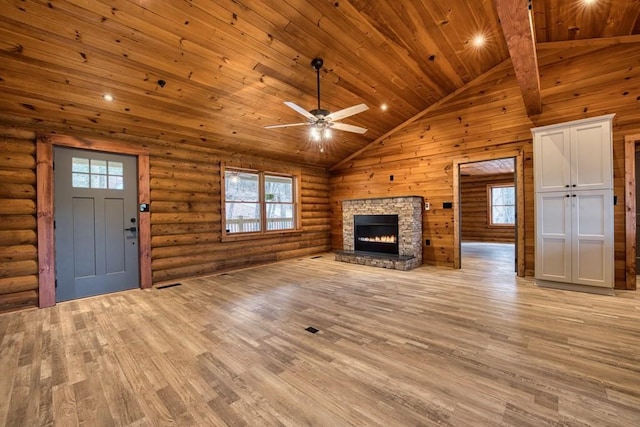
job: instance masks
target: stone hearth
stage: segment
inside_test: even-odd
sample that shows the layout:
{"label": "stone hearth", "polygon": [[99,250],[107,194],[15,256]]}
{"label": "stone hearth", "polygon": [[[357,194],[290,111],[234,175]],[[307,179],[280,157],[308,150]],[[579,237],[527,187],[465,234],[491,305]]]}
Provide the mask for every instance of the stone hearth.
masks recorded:
{"label": "stone hearth", "polygon": [[[349,200],[342,201],[343,212],[343,251],[337,251],[335,259],[339,261],[401,270],[410,270],[422,264],[422,217],[423,199],[419,196],[399,197]],[[398,215],[398,233],[399,251],[398,255],[354,251],[354,215]]]}

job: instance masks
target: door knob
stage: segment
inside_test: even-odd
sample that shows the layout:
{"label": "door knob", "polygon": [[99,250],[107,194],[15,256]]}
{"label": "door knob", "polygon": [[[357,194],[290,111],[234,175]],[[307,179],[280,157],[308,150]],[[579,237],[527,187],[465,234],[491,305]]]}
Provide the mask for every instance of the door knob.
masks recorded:
{"label": "door knob", "polygon": [[126,228],[125,231],[127,231],[136,232],[137,230],[137,228],[135,227],[129,227],[131,228]]}

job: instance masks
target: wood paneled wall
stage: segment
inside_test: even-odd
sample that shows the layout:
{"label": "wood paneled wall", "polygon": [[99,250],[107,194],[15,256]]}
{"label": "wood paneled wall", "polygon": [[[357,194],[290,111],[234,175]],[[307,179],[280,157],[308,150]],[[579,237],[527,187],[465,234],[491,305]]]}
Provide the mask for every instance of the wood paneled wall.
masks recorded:
{"label": "wood paneled wall", "polygon": [[497,175],[489,175],[465,176],[461,177],[460,193],[461,209],[461,235],[462,241],[488,242],[494,242],[511,243],[515,242],[515,226],[489,226],[489,199],[487,187],[490,185],[514,185],[514,174],[499,174]]}
{"label": "wood paneled wall", "polygon": [[36,161],[35,156],[36,150],[35,133],[7,128],[0,128],[0,312],[36,306],[38,301],[37,231],[36,222],[36,176],[35,171]]}
{"label": "wood paneled wall", "polygon": [[[185,278],[330,250],[330,233],[329,178],[326,169],[299,166],[256,158],[238,158],[190,145],[150,144],[151,229],[152,241],[152,275],[154,284],[175,281]],[[38,302],[38,276],[36,215],[35,132],[0,128],[0,249],[0,312],[26,307],[36,307]],[[220,162],[235,166],[296,174],[300,175],[301,232],[274,235],[270,237],[232,242],[221,242]]]}
{"label": "wood paneled wall", "polygon": [[615,192],[619,200],[615,210],[616,287],[624,287],[625,238],[624,229],[624,134],[640,133],[640,69],[638,62],[640,51],[638,43],[593,50],[546,51],[539,59],[542,88],[543,113],[530,119],[527,115],[511,66],[500,66],[471,84],[457,96],[334,170],[331,178],[332,244],[336,250],[342,247],[341,201],[345,199],[408,195],[420,195],[432,204],[432,209],[423,215],[423,240],[429,239],[432,245],[423,247],[423,261],[427,264],[453,266],[453,210],[443,208],[443,202],[453,201],[453,163],[455,159],[494,152],[500,158],[500,150],[520,149],[524,152],[525,218],[525,267],[527,276],[534,274],[534,233],[533,162],[530,128],[616,112],[614,120],[614,170]]}

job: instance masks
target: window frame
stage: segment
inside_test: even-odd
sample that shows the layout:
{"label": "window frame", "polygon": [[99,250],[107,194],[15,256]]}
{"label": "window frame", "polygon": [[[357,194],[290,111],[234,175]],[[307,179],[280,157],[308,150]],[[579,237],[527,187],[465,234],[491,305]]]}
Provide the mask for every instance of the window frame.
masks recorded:
{"label": "window frame", "polygon": [[[232,241],[256,239],[276,236],[280,235],[297,234],[301,234],[300,217],[300,193],[299,188],[300,178],[299,174],[294,173],[278,172],[222,165],[220,168],[221,180],[221,241]],[[258,187],[259,193],[257,202],[260,206],[260,231],[244,232],[227,232],[226,221],[226,172],[233,171],[256,174],[258,175]],[[267,230],[267,204],[270,203],[266,200],[265,187],[266,176],[290,178],[292,181],[292,193],[293,227],[289,229]]]}
{"label": "window frame", "polygon": [[517,214],[517,200],[514,200],[514,204],[504,205],[495,205],[498,206],[514,206],[514,219],[513,223],[506,224],[504,223],[495,223],[493,219],[493,208],[494,206],[493,201],[492,192],[494,188],[513,188],[514,195],[517,199],[517,193],[515,183],[504,183],[502,184],[487,184],[487,218],[488,226],[491,227],[501,228],[502,227],[515,227],[517,222],[516,218]]}

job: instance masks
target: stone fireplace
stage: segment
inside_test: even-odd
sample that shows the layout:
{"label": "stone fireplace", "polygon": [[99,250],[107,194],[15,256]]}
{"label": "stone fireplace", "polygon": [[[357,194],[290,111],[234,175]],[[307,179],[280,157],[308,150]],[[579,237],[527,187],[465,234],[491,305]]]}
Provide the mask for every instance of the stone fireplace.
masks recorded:
{"label": "stone fireplace", "polygon": [[336,260],[379,267],[403,270],[410,270],[422,264],[422,214],[423,198],[418,196],[348,200],[343,201],[343,251],[336,252]]}

